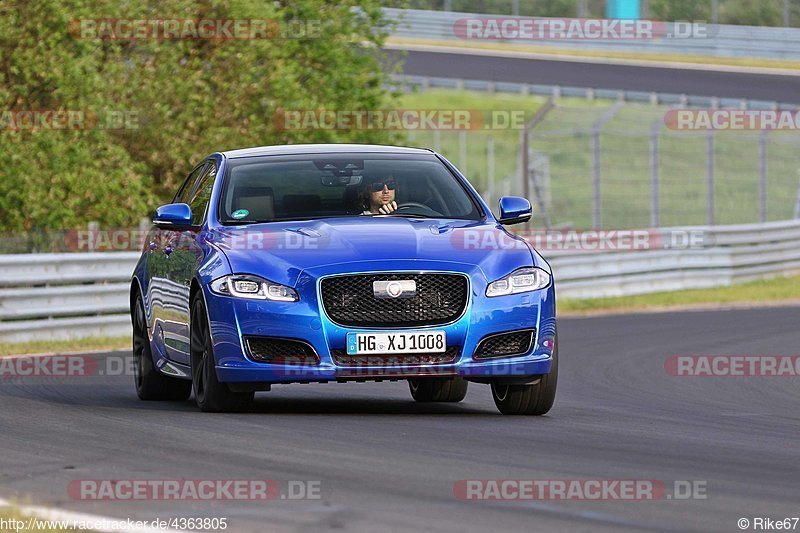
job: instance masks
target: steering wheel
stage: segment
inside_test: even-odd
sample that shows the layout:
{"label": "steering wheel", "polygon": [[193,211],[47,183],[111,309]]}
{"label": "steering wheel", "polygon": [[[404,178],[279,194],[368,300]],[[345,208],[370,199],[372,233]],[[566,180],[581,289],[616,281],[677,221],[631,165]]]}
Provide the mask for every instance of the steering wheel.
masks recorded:
{"label": "steering wheel", "polygon": [[424,204],[416,202],[405,202],[398,205],[397,209],[392,213],[398,213],[402,210],[407,210],[410,208],[416,208],[421,210],[421,213],[413,213],[415,214],[437,216],[442,216],[442,214],[434,210],[428,206]]}

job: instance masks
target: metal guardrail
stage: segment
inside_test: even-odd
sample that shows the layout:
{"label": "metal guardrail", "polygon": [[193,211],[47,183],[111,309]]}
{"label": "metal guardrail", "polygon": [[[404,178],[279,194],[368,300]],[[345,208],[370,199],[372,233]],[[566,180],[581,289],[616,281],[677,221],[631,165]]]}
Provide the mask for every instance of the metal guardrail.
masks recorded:
{"label": "metal guardrail", "polygon": [[[632,251],[610,251],[542,250],[553,268],[560,298],[587,298],[724,286],[742,282],[800,272],[800,220],[748,225],[665,228],[647,231],[651,241],[666,244],[675,235],[695,235],[702,244],[689,249],[652,249]],[[0,342],[18,342],[98,336],[112,337],[130,335],[130,319],[128,313],[129,280],[139,253],[76,253],[69,254],[0,255]],[[187,299],[186,288],[174,283],[162,282],[157,296],[167,303]]]}
{"label": "metal guardrail", "polygon": [[[800,29],[729,25],[716,25],[708,24],[708,36],[701,38],[697,37],[678,39],[657,38],[650,40],[555,40],[541,39],[512,41],[519,44],[532,44],[549,47],[601,51],[614,51],[661,54],[685,54],[718,57],[751,57],[790,60],[800,60]],[[400,37],[465,42],[454,33],[454,25],[459,19],[492,17],[493,15],[439,11],[383,8],[388,18],[398,23],[392,36]],[[494,15],[503,18],[509,15]]]}
{"label": "metal guardrail", "polygon": [[789,110],[800,109],[797,104],[783,103],[772,101],[732,98],[727,98],[669,93],[567,86],[510,82],[497,82],[484,80],[437,77],[397,74],[390,78],[406,90],[416,88],[422,90],[434,88],[477,91],[484,92],[513,93],[527,95],[538,95],[556,98],[564,97],[569,98],[612,100],[660,105],[699,108],[733,108],[759,110],[784,109]]}
{"label": "metal guardrail", "polygon": [[70,253],[64,254],[25,254],[0,256],[0,342],[25,342],[37,340],[52,340],[85,337],[117,337],[131,334],[131,328],[128,310],[129,281],[139,253]]}

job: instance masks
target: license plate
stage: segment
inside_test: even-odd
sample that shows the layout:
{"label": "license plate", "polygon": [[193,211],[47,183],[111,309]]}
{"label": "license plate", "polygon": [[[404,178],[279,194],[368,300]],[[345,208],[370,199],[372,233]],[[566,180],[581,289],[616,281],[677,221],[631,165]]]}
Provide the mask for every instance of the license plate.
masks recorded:
{"label": "license plate", "polygon": [[375,354],[386,354],[441,353],[446,351],[446,333],[442,330],[435,331],[407,332],[374,332],[364,333],[352,332],[347,334],[347,355]]}

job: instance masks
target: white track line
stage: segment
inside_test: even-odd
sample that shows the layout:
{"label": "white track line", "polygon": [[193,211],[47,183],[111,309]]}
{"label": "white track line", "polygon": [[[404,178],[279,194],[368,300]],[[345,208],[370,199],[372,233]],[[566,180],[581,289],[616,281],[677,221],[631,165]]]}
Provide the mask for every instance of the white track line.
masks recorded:
{"label": "white track line", "polygon": [[[127,521],[127,518],[121,519],[83,513],[72,512],[67,510],[37,506],[16,505],[6,500],[0,498],[0,508],[7,507],[12,507],[20,514],[26,516],[31,516],[42,520],[67,522],[72,523],[89,523],[96,524],[99,522],[106,522],[107,524],[112,522],[123,523]],[[182,533],[177,530],[159,529],[148,527],[135,527],[109,528],[93,528],[90,530],[105,533],[116,533],[120,532],[127,533]],[[37,531],[36,526],[30,531]],[[22,522],[26,521],[23,517]]]}

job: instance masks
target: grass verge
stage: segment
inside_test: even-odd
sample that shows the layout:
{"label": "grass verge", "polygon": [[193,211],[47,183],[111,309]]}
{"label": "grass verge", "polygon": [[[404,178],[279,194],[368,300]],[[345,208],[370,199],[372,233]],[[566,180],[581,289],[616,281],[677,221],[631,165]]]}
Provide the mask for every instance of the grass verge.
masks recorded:
{"label": "grass verge", "polygon": [[110,338],[88,338],[68,340],[37,341],[25,343],[0,343],[0,356],[51,353],[102,351],[121,350],[130,349],[131,343],[130,337],[112,337]]}
{"label": "grass verge", "polygon": [[594,299],[558,299],[558,312],[575,313],[601,311],[632,311],[654,309],[682,308],[689,306],[721,305],[730,304],[752,304],[761,305],[791,301],[800,301],[800,276],[757,281],[725,287],[679,291],[663,292],[631,296],[598,298]]}

